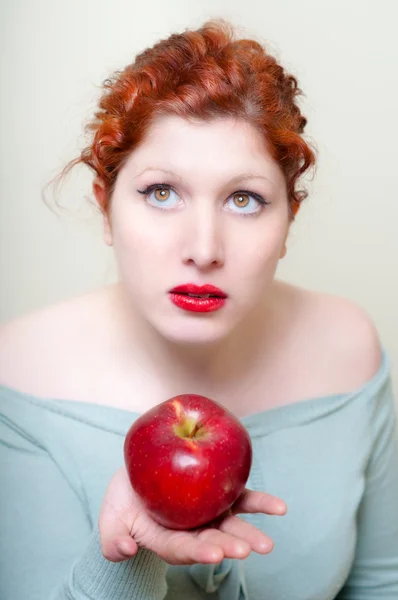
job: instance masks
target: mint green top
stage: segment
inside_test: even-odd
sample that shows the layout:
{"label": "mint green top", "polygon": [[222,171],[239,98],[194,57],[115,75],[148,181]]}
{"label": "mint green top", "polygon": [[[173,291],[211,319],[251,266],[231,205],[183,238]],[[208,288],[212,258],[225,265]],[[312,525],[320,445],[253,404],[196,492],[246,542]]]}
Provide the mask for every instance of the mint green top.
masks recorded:
{"label": "mint green top", "polygon": [[169,566],[150,551],[141,548],[135,557],[121,563],[111,563],[102,556],[98,538],[97,519],[105,490],[113,473],[123,464],[123,439],[138,413],[82,402],[43,399],[6,387],[0,387],[0,600],[248,600],[398,600],[398,446],[394,404],[387,356],[383,351],[383,362],[376,375],[355,393],[321,397],[263,411],[241,419],[251,435],[254,453],[248,487],[269,492],[285,499],[289,512],[283,517],[260,515],[242,516],[270,535],[276,544],[273,553],[266,555],[252,554],[243,561],[227,559],[216,565]]}

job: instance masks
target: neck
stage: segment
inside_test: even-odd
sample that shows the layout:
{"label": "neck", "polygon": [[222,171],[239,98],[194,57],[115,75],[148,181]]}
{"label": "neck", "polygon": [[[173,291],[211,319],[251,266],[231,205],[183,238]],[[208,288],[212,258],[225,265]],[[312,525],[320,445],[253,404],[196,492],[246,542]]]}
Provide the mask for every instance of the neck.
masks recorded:
{"label": "neck", "polygon": [[128,357],[127,362],[138,365],[142,371],[166,383],[176,381],[188,387],[216,389],[242,379],[249,370],[254,368],[264,354],[264,342],[274,321],[272,306],[267,307],[264,302],[255,309],[225,337],[214,342],[192,343],[176,343],[165,338],[139,315],[135,314],[121,284],[117,284],[113,289],[115,294],[113,308],[113,314],[117,314],[120,319],[120,334],[123,338],[122,347],[123,356]]}

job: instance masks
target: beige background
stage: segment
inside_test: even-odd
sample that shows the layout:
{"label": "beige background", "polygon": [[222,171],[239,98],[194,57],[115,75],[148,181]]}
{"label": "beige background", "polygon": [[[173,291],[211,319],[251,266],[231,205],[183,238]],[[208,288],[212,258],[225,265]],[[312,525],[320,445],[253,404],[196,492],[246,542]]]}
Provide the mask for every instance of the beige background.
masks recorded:
{"label": "beige background", "polygon": [[398,243],[397,239],[398,201],[396,177],[398,157],[397,99],[398,95],[398,47],[396,32],[398,5],[394,0],[280,0],[271,2],[267,0],[202,0],[196,3],[185,0],[139,2],[119,0],[2,0],[0,7],[0,128],[0,322],[114,280],[115,272],[111,251],[102,242],[100,221],[83,196],[90,193],[90,174],[82,169],[69,177],[59,199],[69,212],[57,217],[46,207],[40,196],[44,186],[84,144],[83,123],[94,107],[101,83],[113,70],[123,67],[135,54],[162,37],[189,26],[198,27],[206,18],[223,16],[241,27],[241,33],[264,41],[296,76],[305,92],[304,111],[309,119],[308,134],[315,140],[320,154],[316,178],[311,184],[311,194],[299,214],[289,239],[288,254],[280,266],[278,276],[291,282],[351,298],[365,308],[374,319],[391,360],[395,386],[398,390]]}

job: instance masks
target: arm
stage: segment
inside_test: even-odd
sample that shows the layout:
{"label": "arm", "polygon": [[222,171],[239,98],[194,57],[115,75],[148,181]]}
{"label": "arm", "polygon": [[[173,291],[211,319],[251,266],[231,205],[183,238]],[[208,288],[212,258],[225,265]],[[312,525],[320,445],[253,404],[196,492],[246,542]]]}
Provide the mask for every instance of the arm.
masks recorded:
{"label": "arm", "polygon": [[108,600],[112,598],[134,598],[145,600],[160,600],[165,597],[167,590],[165,579],[166,569],[162,560],[150,551],[145,549],[140,549],[135,557],[118,563],[111,562],[103,557],[98,529],[96,528],[85,551],[75,562],[61,586],[57,586],[50,595],[50,600]]}
{"label": "arm", "polygon": [[394,406],[391,380],[387,380],[376,400],[374,419],[374,435],[372,448],[367,467],[364,493],[357,515],[357,544],[354,562],[349,577],[335,600],[396,600],[398,596],[398,442],[396,412]]}
{"label": "arm", "polygon": [[0,506],[0,596],[2,600],[106,600],[110,598],[132,598],[146,600],[162,600],[167,593],[165,578],[168,565],[149,550],[140,549],[134,558],[118,563],[107,561],[102,554],[97,527],[93,530],[83,505],[47,452],[36,444],[15,422],[0,413],[0,473],[1,483]]}
{"label": "arm", "polygon": [[[285,514],[286,506],[282,500],[265,493],[246,489],[226,514],[210,524],[193,531],[175,531],[166,529],[151,519],[133,491],[124,466],[114,473],[103,498],[97,526],[91,526],[91,514],[86,508],[84,489],[70,483],[52,459],[51,454],[35,440],[42,427],[40,414],[30,412],[27,405],[2,400],[0,390],[0,402],[4,409],[0,414],[0,462],[2,490],[0,497],[1,533],[0,550],[0,600],[109,600],[113,598],[133,598],[137,600],[163,600],[167,592],[166,573],[169,564],[180,565],[199,563],[217,564],[224,558],[245,558],[252,550],[264,555],[272,551],[273,543],[267,535],[236,515],[245,513]],[[174,593],[169,598],[191,597],[179,583],[179,573],[175,572]]]}

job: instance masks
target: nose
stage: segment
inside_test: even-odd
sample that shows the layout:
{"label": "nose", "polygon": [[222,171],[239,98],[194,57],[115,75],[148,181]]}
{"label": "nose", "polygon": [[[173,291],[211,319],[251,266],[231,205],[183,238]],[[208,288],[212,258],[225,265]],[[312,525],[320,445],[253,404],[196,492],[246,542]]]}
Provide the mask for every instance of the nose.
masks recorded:
{"label": "nose", "polygon": [[188,215],[189,221],[186,225],[182,255],[183,262],[186,264],[195,264],[199,269],[204,270],[210,268],[219,267],[224,264],[224,251],[220,219],[213,208],[202,206],[193,211]]}

